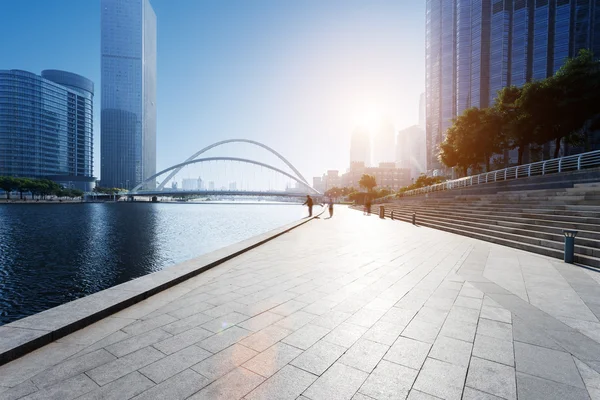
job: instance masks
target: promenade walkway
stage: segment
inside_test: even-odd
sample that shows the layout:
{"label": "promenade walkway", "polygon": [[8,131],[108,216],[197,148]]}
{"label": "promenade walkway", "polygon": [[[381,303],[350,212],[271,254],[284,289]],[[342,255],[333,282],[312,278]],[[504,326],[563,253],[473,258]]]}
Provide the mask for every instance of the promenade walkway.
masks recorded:
{"label": "promenade walkway", "polygon": [[557,260],[440,231],[364,215],[339,206],[333,219],[316,219],[268,243],[110,317],[0,367],[0,399],[261,399],[335,400],[408,399],[412,400],[441,399],[600,399],[600,273],[564,264]]}

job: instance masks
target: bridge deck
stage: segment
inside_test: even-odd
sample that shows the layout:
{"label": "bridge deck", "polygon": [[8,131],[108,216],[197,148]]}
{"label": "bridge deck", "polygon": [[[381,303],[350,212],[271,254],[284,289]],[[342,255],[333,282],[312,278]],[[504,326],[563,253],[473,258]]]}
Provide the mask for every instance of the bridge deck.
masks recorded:
{"label": "bridge deck", "polygon": [[551,399],[599,399],[600,390],[600,274],[544,257],[460,236],[365,215],[339,206],[333,219],[318,219],[164,292],[12,362],[0,367],[0,398],[53,398],[66,400],[75,398],[154,399],[364,399]]}

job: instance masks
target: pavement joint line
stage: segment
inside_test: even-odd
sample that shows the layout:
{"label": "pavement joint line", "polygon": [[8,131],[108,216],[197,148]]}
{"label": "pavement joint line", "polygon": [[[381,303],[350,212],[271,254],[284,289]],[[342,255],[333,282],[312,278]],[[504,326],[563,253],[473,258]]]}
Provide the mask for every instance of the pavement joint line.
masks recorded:
{"label": "pavement joint line", "polygon": [[[47,330],[18,326],[23,322],[49,312],[56,312],[63,307],[88,298],[90,295],[81,298],[2,326],[0,328],[14,328],[18,330],[28,332],[33,331],[45,334],[18,343],[0,352],[0,366],[18,358],[103,319],[117,312],[127,308],[163,291],[201,274],[236,257],[256,248],[320,217],[326,210],[324,208],[310,217],[301,219],[264,233],[200,256],[196,258],[138,278],[110,288],[91,294],[98,296],[113,290],[117,287],[125,285],[125,290],[119,287],[119,291],[128,292],[133,295],[101,309],[94,311],[90,314],[83,315],[79,318],[51,330]],[[127,284],[138,283],[145,279],[149,281],[157,274],[175,271],[178,266],[184,266],[195,260],[202,262],[204,258],[209,262],[175,277],[144,290],[126,290]],[[220,256],[219,254],[228,251]]]}

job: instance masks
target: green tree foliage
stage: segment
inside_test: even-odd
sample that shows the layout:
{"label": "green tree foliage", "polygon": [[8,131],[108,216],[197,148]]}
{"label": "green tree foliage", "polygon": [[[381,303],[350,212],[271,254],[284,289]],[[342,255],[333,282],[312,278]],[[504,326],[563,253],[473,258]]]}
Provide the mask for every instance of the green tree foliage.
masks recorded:
{"label": "green tree foliage", "polygon": [[554,157],[558,157],[562,141],[573,144],[583,143],[589,145],[589,135],[588,128],[600,115],[600,61],[594,58],[590,51],[582,50],[577,57],[568,60],[562,68],[553,76],[542,80],[530,82],[519,88],[514,86],[506,87],[499,91],[492,107],[484,109],[471,108],[466,110],[454,120],[453,124],[445,133],[445,140],[440,146],[439,159],[448,167],[456,167],[465,174],[470,167],[476,172],[481,165],[485,165],[485,170],[490,171],[490,160],[494,154],[502,154],[505,150],[518,149],[518,162],[522,165],[524,152],[531,144],[542,145],[549,142],[555,142]]}
{"label": "green tree foliage", "polygon": [[348,196],[350,194],[356,191],[353,187],[346,188],[342,188],[334,187],[325,192],[324,194],[326,197],[335,198]]}
{"label": "green tree foliage", "polygon": [[6,192],[7,199],[10,199],[10,193],[18,188],[18,183],[16,179],[11,177],[0,177],[0,189],[1,189]]}
{"label": "green tree foliage", "polygon": [[372,192],[375,187],[377,186],[376,179],[374,176],[367,174],[363,174],[360,179],[359,182],[359,186],[365,188],[368,192]]}
{"label": "green tree foliage", "polygon": [[431,177],[421,174],[415,181],[414,183],[410,185],[403,188],[399,189],[398,193],[402,193],[411,190],[429,186],[440,183],[445,181],[445,178],[439,176]]}
{"label": "green tree foliage", "polygon": [[67,197],[72,198],[84,196],[84,192],[78,189],[67,189],[55,182],[47,179],[34,179],[24,178],[2,177],[0,175],[0,189],[5,190],[8,199],[10,199],[10,192],[16,190],[20,192],[20,198],[23,199],[23,194],[28,192],[32,194],[33,197],[37,196],[46,197],[44,196],[54,195],[58,197]]}

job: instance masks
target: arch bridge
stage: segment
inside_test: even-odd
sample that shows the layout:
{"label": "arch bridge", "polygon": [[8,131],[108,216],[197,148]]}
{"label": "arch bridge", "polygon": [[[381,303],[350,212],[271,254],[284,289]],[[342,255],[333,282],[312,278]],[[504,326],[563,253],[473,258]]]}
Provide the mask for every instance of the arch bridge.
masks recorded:
{"label": "arch bridge", "polygon": [[[297,197],[308,194],[320,196],[320,192],[313,188],[299,171],[282,155],[270,147],[257,141],[246,139],[228,139],[206,146],[191,156],[185,161],[167,168],[149,177],[128,192],[129,196],[175,196],[206,195],[249,196],[274,196]],[[205,164],[220,161],[235,163],[239,163],[246,166],[257,166],[265,169],[296,183],[296,189],[291,191],[265,190],[193,190],[189,191],[166,189],[165,185],[170,181],[186,166]],[[274,155],[286,165],[290,171],[286,171],[261,161],[240,157],[219,156],[198,158],[202,154],[212,149],[230,143],[245,143],[262,148]],[[142,189],[155,180],[157,184],[156,189]],[[162,181],[156,181],[158,177],[168,174]]]}

